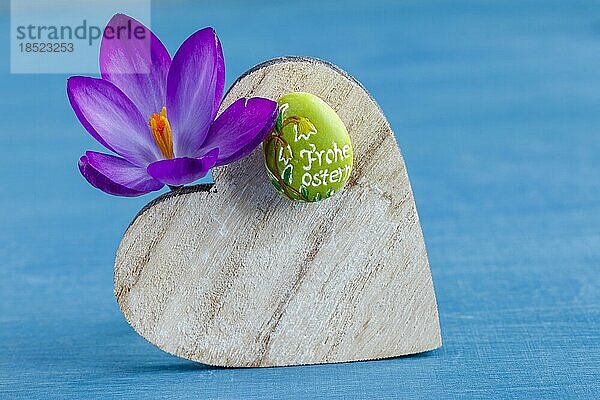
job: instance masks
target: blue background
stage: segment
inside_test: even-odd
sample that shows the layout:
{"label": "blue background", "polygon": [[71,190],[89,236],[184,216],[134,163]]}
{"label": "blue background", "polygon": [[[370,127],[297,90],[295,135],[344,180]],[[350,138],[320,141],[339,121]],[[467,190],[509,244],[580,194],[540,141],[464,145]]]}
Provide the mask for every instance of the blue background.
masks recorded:
{"label": "blue background", "polygon": [[[315,398],[324,397],[403,398],[510,397],[533,398],[599,398],[600,390],[600,3],[588,1],[402,1],[320,1],[153,2],[152,27],[173,53],[182,40],[201,26],[215,26],[225,49],[229,85],[241,72],[266,59],[287,54],[317,56],[339,65],[365,84],[387,115],[395,131],[407,164],[426,240],[439,306],[444,347],[426,354],[373,362],[266,369],[218,369],[177,359],[154,348],[129,327],[117,308],[112,288],[114,252],[129,221],[153,195],[132,199],[109,197],[86,184],[75,167],[78,158],[86,148],[100,149],[80,126],[66,100],[64,75],[10,75],[8,55],[0,60],[0,398],[109,398],[127,395],[133,398]],[[9,2],[2,0],[0,11],[0,54],[9,55]]]}

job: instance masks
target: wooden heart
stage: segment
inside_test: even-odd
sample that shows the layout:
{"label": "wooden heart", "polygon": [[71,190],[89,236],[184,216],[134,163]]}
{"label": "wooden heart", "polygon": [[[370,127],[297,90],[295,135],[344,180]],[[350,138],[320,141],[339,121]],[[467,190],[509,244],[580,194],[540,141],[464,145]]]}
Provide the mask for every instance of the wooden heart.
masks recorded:
{"label": "wooden heart", "polygon": [[330,63],[310,58],[287,57],[263,62],[240,77],[225,97],[222,109],[241,97],[259,96],[274,99],[294,90],[317,94],[337,111],[350,133],[354,150],[354,167],[347,188],[331,198],[315,203],[295,203],[278,195],[267,178],[261,148],[238,162],[213,170],[215,184],[209,189],[197,186],[166,194],[147,205],[129,226],[118,249],[115,264],[115,294],[121,310],[132,327],[151,343],[174,355],[212,365],[236,367],[275,366],[341,362],[386,358],[437,349],[441,344],[437,306],[424,241],[405,165],[391,129],[378,105],[358,82]]}

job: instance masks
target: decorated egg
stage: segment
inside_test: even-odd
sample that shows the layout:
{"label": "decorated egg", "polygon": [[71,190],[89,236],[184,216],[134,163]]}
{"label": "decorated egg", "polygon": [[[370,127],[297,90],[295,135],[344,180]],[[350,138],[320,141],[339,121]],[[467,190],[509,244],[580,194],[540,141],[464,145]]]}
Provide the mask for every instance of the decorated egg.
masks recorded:
{"label": "decorated egg", "polygon": [[272,132],[266,138],[263,145],[266,165],[271,183],[280,194],[292,200],[310,202],[326,199],[342,189],[350,177],[353,161],[353,151],[349,135],[345,126],[335,111],[321,99],[313,94],[301,92],[294,92],[285,95],[278,100],[279,111],[277,120]]}

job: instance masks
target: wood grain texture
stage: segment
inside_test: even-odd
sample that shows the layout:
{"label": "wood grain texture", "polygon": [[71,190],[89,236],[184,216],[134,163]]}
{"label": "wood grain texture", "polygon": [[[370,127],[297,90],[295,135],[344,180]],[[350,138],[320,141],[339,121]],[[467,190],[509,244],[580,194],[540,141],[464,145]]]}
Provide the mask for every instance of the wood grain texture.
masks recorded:
{"label": "wood grain texture", "polygon": [[327,200],[311,204],[295,203],[279,196],[267,181],[261,148],[243,160],[214,170],[215,183],[210,192],[192,189],[164,195],[142,210],[129,227],[117,251],[115,266],[115,295],[126,319],[138,333],[165,351],[189,359],[219,366],[268,366],[325,363],[384,358],[426,351],[441,346],[437,307],[423,237],[405,165],[390,126],[376,103],[357,82],[329,63],[307,58],[282,58],[259,65],[241,77],[226,95],[222,109],[241,97],[260,96],[275,99],[290,91],[307,91],[322,98],[335,109],[348,128],[355,152],[354,169],[346,189]]}

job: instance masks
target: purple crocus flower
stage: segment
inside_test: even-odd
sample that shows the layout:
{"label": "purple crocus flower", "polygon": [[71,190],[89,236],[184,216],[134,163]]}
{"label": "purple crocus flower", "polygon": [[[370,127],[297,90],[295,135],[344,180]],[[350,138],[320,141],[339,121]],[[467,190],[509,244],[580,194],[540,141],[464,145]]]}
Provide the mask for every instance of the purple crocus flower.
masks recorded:
{"label": "purple crocus flower", "polygon": [[124,196],[137,196],[161,189],[165,184],[172,187],[187,184],[205,176],[211,168],[233,162],[251,153],[263,140],[274,124],[277,112],[277,103],[263,98],[238,99],[215,120],[223,96],[225,67],[220,43],[213,29],[207,28],[197,31],[182,44],[172,59],[163,44],[150,30],[129,16],[118,14],[111,19],[108,26],[114,34],[122,26],[144,29],[148,40],[136,40],[126,35],[119,37],[104,35],[100,51],[101,79],[79,76],[70,77],[67,84],[68,97],[77,117],[89,133],[105,147],[117,155],[88,151],[80,158],[79,169],[89,183],[109,194]]}

